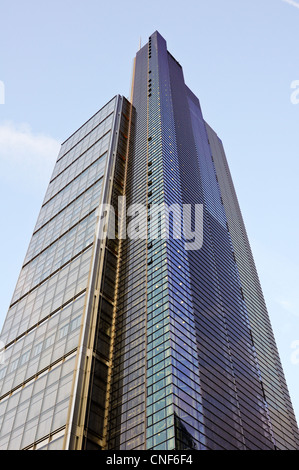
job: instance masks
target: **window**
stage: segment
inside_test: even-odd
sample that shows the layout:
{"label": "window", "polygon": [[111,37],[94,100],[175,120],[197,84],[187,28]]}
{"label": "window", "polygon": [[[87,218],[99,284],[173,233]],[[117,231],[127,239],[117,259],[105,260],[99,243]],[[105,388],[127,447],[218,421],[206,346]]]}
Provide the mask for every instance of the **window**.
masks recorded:
{"label": "window", "polygon": [[21,355],[20,360],[20,366],[21,366],[27,362],[29,358],[30,354],[30,351],[27,351],[27,352]]}
{"label": "window", "polygon": [[10,372],[12,372],[17,369],[18,361],[18,359],[14,360],[11,364],[10,368]]}
{"label": "window", "polygon": [[35,346],[33,352],[33,357],[34,357],[38,355],[39,355],[42,350],[42,348],[43,342],[41,342]]}
{"label": "window", "polygon": [[74,331],[76,329],[80,326],[81,320],[81,315],[79,315],[79,316],[72,320],[70,324],[70,332]]}
{"label": "window", "polygon": [[60,328],[59,332],[58,339],[60,339],[67,335],[69,326],[68,324],[64,326],[65,327]]}

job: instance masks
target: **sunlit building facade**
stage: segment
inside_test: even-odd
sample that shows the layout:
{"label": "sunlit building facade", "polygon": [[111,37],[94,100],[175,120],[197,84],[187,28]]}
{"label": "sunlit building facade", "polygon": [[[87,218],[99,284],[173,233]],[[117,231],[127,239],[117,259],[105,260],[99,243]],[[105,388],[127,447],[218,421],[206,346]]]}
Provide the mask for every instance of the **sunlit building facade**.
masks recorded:
{"label": "sunlit building facade", "polygon": [[[5,345],[4,359],[0,373],[1,400],[0,405],[1,435],[0,449],[56,449],[69,448],[76,417],[83,404],[90,377],[86,371],[96,367],[96,357],[91,352],[94,346],[97,321],[101,321],[103,367],[101,373],[105,376],[109,357],[109,335],[105,333],[111,328],[111,312],[106,309],[101,294],[103,289],[111,297],[111,286],[115,282],[113,275],[117,250],[112,245],[117,242],[112,239],[106,247],[97,235],[101,224],[98,208],[101,203],[108,203],[122,193],[122,175],[124,171],[130,106],[126,99],[116,96],[68,139],[63,143],[48,187],[2,331],[1,340]],[[99,287],[96,275],[101,273],[106,271],[105,284]],[[103,402],[101,403],[97,425],[104,420]],[[95,315],[97,308],[102,309],[101,320]],[[99,387],[98,395],[105,394],[107,389]]]}
{"label": "sunlit building facade", "polygon": [[[5,360],[0,370],[0,449],[131,450],[198,450],[299,449],[298,429],[264,300],[221,140],[203,118],[199,101],[185,83],[181,66],[168,51],[164,38],[156,31],[137,53],[134,64],[131,100],[116,96],[69,138],[62,145],[17,284],[0,339],[5,345]],[[169,215],[169,236],[165,236],[165,212],[155,219],[151,208],[192,207],[191,230],[186,230],[185,219]],[[142,208],[146,209],[145,226],[139,227],[137,221]],[[129,237],[128,226],[134,229],[135,237]]]}

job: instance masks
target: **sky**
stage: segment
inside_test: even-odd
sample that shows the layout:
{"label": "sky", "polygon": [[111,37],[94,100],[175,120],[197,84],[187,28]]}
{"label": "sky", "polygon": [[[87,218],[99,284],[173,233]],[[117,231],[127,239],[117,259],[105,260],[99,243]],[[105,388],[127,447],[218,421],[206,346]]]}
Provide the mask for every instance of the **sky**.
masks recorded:
{"label": "sky", "polygon": [[298,219],[299,125],[299,0],[162,0],[143,1],[61,0],[1,0],[0,58],[0,208],[1,220],[0,243],[0,329],[4,320],[61,143],[116,94],[130,96],[133,59],[139,47],[147,42],[149,36],[156,30],[166,39],[169,51],[182,64],[186,83],[199,98],[205,118],[222,139],[251,245],[296,415],[299,422],[299,290],[298,281],[299,257],[298,246],[299,224]]}

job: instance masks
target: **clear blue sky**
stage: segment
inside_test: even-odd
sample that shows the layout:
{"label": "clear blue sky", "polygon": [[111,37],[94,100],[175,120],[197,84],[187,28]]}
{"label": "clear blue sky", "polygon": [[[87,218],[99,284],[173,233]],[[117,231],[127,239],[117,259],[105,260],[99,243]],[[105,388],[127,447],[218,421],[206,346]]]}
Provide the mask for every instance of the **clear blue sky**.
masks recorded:
{"label": "clear blue sky", "polygon": [[115,1],[89,0],[1,0],[0,60],[0,80],[5,86],[5,104],[0,104],[0,193],[1,217],[0,250],[1,267],[0,280],[0,326],[4,320],[60,144],[64,140],[113,96],[118,93],[129,96],[133,59],[141,41],[142,45],[156,29],[165,37],[170,51],[182,65],[187,84],[200,99],[205,118],[216,131],[223,141],[246,225],[297,418],[299,414],[299,353],[292,347],[299,338],[298,236],[299,104],[291,103],[291,83],[299,78],[299,0],[153,0],[146,2],[139,0]]}

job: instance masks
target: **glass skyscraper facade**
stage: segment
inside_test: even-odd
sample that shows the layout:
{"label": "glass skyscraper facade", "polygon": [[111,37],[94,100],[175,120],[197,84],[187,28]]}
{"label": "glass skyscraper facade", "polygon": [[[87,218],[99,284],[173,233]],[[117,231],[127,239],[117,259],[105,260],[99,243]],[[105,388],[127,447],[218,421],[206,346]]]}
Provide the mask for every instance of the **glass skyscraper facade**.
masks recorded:
{"label": "glass skyscraper facade", "polygon": [[[105,271],[105,285],[101,286],[109,300],[114,284],[113,273],[115,269],[114,240],[103,248],[101,239],[97,236],[101,223],[98,208],[101,203],[112,202],[118,192],[122,192],[122,175],[125,163],[127,132],[130,106],[125,99],[118,96],[114,98],[67,140],[62,145],[44,200],[14,293],[1,335],[1,340],[5,345],[5,360],[1,367],[0,374],[1,399],[0,404],[1,433],[0,449],[56,449],[69,448],[74,429],[75,416],[81,409],[90,378],[87,371],[96,366],[96,356],[89,353],[94,346],[95,332],[98,328],[95,313],[98,304],[103,311],[101,315],[101,353],[107,363],[109,352],[109,335],[105,333],[111,328],[111,311],[104,304],[95,274]],[[104,420],[103,402],[99,407],[97,425]],[[102,396],[107,391],[100,385],[97,393]]]}
{"label": "glass skyscraper facade", "polygon": [[[198,99],[185,84],[182,67],[169,52],[162,36],[156,31],[137,53],[134,63],[131,101],[117,95],[66,141],[62,145],[17,284],[0,339],[5,345],[5,362],[0,370],[0,449],[153,450],[198,450],[299,449],[298,429],[264,300],[221,140],[204,120]],[[188,231],[185,217],[178,217],[173,208],[192,208]],[[140,224],[140,214],[144,214],[145,224]],[[135,236],[128,236],[129,227]]]}

